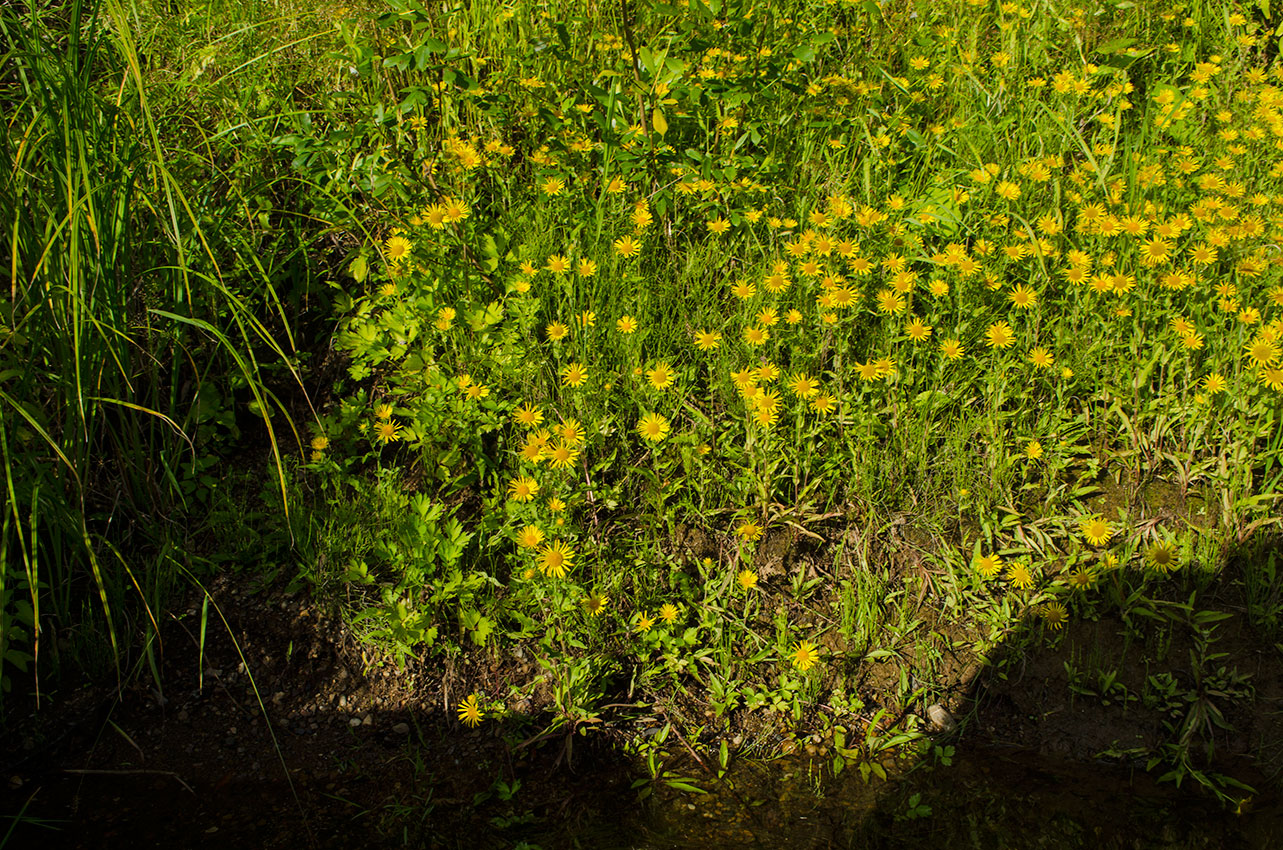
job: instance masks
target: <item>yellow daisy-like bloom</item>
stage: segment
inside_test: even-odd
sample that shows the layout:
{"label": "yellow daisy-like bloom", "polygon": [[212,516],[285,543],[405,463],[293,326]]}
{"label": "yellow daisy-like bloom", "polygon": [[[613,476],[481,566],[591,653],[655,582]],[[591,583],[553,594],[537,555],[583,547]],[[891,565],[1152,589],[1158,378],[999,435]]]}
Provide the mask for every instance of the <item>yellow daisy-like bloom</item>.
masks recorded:
{"label": "yellow daisy-like bloom", "polygon": [[528,403],[524,403],[513,411],[512,417],[515,422],[523,426],[530,428],[536,427],[544,421],[544,416],[541,410],[538,406]]}
{"label": "yellow daisy-like bloom", "polygon": [[528,502],[532,500],[539,491],[539,483],[533,479],[524,476],[520,476],[509,481],[508,490],[508,496],[510,500],[521,502]]}
{"label": "yellow daisy-like bloom", "polygon": [[737,582],[740,587],[745,590],[751,590],[757,587],[758,581],[758,577],[755,571],[744,569],[737,576]]}
{"label": "yellow daisy-like bloom", "polygon": [[538,526],[532,525],[526,525],[518,534],[516,539],[519,546],[523,548],[531,549],[536,548],[542,543],[545,538],[545,534]]}
{"label": "yellow daisy-like bloom", "polygon": [[1278,343],[1258,335],[1255,339],[1246,344],[1244,351],[1247,357],[1258,367],[1268,367],[1278,360],[1280,355],[1280,348]]}
{"label": "yellow daisy-like bloom", "polygon": [[563,500],[556,496],[548,497],[547,506],[550,512],[555,513],[559,513],[565,510],[566,504]]}
{"label": "yellow daisy-like bloom", "polygon": [[460,721],[466,725],[474,728],[479,725],[484,717],[484,714],[479,703],[478,695],[474,693],[469,696],[458,705],[457,711]]}
{"label": "yellow daisy-like bloom", "polygon": [[812,399],[809,406],[815,412],[822,415],[827,415],[837,408],[837,399],[833,396],[826,394],[821,394]]}
{"label": "yellow daisy-like bloom", "polygon": [[736,535],[745,540],[751,541],[755,541],[761,538],[763,531],[762,527],[756,523],[752,522],[745,522],[736,529]]}
{"label": "yellow daisy-like bloom", "polygon": [[643,611],[635,615],[634,626],[635,631],[642,634],[648,633],[653,627],[655,622],[655,618],[647,612]]}
{"label": "yellow daisy-like bloom", "polygon": [[946,360],[955,361],[961,358],[965,352],[964,346],[959,339],[951,338],[941,342],[939,348],[940,353]]}
{"label": "yellow daisy-like bloom", "polygon": [[986,579],[991,579],[996,577],[1002,570],[1004,566],[999,556],[995,554],[991,554],[980,557],[975,563],[975,568],[980,575]]}
{"label": "yellow daisy-like bloom", "polygon": [[1258,374],[1258,382],[1264,385],[1275,391],[1283,391],[1283,366],[1278,367],[1265,367],[1260,370]]}
{"label": "yellow daisy-like bloom", "polygon": [[394,235],[385,242],[385,252],[389,260],[393,262],[400,262],[409,256],[413,248],[413,244],[406,237],[399,235]]}
{"label": "yellow daisy-like bloom", "polygon": [[401,435],[398,425],[390,421],[381,421],[375,424],[375,436],[381,443],[385,444],[399,440]]}
{"label": "yellow daisy-like bloom", "polygon": [[546,263],[545,268],[550,272],[557,275],[565,274],[570,268],[570,260],[566,257],[562,255],[554,255],[549,257]]}
{"label": "yellow daisy-like bloom", "polygon": [[1030,362],[1036,367],[1042,369],[1050,370],[1054,367],[1055,359],[1053,354],[1047,349],[1042,347],[1038,347],[1033,349],[1030,353],[1029,358]]}
{"label": "yellow daisy-like bloom", "polygon": [[565,187],[565,180],[553,177],[546,180],[540,185],[540,189],[543,194],[550,197],[555,197],[561,195]]}
{"label": "yellow daisy-like bloom", "polygon": [[1063,627],[1068,618],[1068,612],[1064,605],[1057,601],[1050,601],[1039,607],[1039,614],[1046,626],[1053,630],[1058,630]]}
{"label": "yellow daisy-like bloom", "polygon": [[641,250],[641,246],[639,242],[631,236],[624,236],[616,240],[613,244],[616,254],[625,258],[632,258],[638,256]]}
{"label": "yellow daisy-like bloom", "polygon": [[721,235],[728,231],[731,225],[727,220],[719,216],[718,218],[707,222],[706,226],[709,232],[715,235]]}
{"label": "yellow daisy-like bloom", "polygon": [[1007,566],[1007,579],[1016,589],[1025,590],[1032,588],[1034,581],[1033,574],[1029,566],[1021,561]]}
{"label": "yellow daisy-like bloom", "polygon": [[576,388],[583,386],[587,379],[588,373],[586,368],[583,364],[577,363],[571,363],[563,367],[560,371],[563,385],[566,386]]}
{"label": "yellow daisy-like bloom", "polygon": [[1080,566],[1071,571],[1067,578],[1067,582],[1070,587],[1079,590],[1084,590],[1088,589],[1094,585],[1096,578],[1095,571],[1087,566]]}
{"label": "yellow daisy-like bloom", "polygon": [[448,331],[457,315],[457,311],[451,307],[442,307],[438,312],[435,327],[441,331]]}
{"label": "yellow daisy-like bloom", "polygon": [[446,211],[444,207],[439,204],[433,204],[425,209],[422,213],[423,220],[433,229],[438,230],[443,230],[446,223],[445,219]]}
{"label": "yellow daisy-like bloom", "polygon": [[916,317],[906,325],[905,330],[906,335],[916,342],[920,342],[929,338],[933,330],[932,326],[928,324],[920,318]]}
{"label": "yellow daisy-like bloom", "polygon": [[579,453],[572,444],[567,444],[563,442],[557,442],[547,452],[547,458],[551,466],[555,469],[566,469],[572,467],[578,458]]}
{"label": "yellow daisy-like bloom", "polygon": [[671,624],[675,622],[679,616],[680,612],[677,606],[671,603],[665,603],[659,610],[659,618],[666,624]]}
{"label": "yellow daisy-like bloom", "polygon": [[1152,568],[1163,573],[1171,573],[1178,565],[1178,553],[1176,547],[1172,542],[1161,541],[1153,544],[1145,551],[1145,563]]}
{"label": "yellow daisy-like bloom", "polygon": [[669,434],[671,426],[668,420],[660,414],[649,412],[644,415],[638,423],[637,430],[640,436],[648,442],[657,443],[665,439]]}
{"label": "yellow daisy-like bloom", "polygon": [[558,578],[564,578],[568,570],[573,567],[574,552],[570,545],[562,541],[553,541],[540,550],[538,561],[538,568],[543,575]]}
{"label": "yellow daisy-like bloom", "polygon": [[1044,450],[1042,444],[1036,440],[1031,440],[1026,444],[1025,451],[1026,457],[1030,460],[1038,460],[1043,456]]}
{"label": "yellow daisy-like bloom", "polygon": [[634,333],[638,328],[638,323],[636,319],[628,315],[624,315],[619,318],[616,323],[616,328],[618,332],[625,335]]}
{"label": "yellow daisy-like bloom", "polygon": [[329,440],[327,436],[323,435],[317,435],[312,438],[310,444],[314,452],[322,452],[329,448]]}
{"label": "yellow daisy-like bloom", "polygon": [[1115,532],[1111,524],[1098,515],[1092,515],[1083,518],[1080,522],[1080,532],[1089,545],[1096,546],[1106,545],[1112,538]]}
{"label": "yellow daisy-like bloom", "polygon": [[756,380],[762,383],[769,383],[775,381],[781,374],[779,368],[774,364],[768,361],[759,366],[753,373]]}
{"label": "yellow daisy-like bloom", "polygon": [[604,594],[594,593],[586,597],[582,603],[585,611],[591,616],[595,617],[600,615],[605,609],[610,601]]}
{"label": "yellow daisy-like bloom", "polygon": [[393,404],[383,403],[376,407],[375,415],[378,420],[389,420],[393,416],[394,410]]}
{"label": "yellow daisy-like bloom", "polygon": [[770,339],[770,331],[764,328],[753,326],[746,326],[743,332],[743,337],[746,343],[752,346],[758,346],[763,344]]}
{"label": "yellow daisy-like bloom", "polygon": [[991,324],[986,330],[986,340],[990,348],[1007,349],[1014,341],[1014,333],[1009,324],[1004,320]]}
{"label": "yellow daisy-like bloom", "polygon": [[1014,306],[1023,309],[1028,309],[1034,306],[1037,301],[1037,295],[1035,291],[1023,284],[1018,284],[1008,296]]}
{"label": "yellow daisy-like bloom", "polygon": [[784,318],[787,324],[793,325],[800,324],[803,320],[803,315],[798,309],[791,309],[786,312]]}
{"label": "yellow daisy-like bloom", "polygon": [[1192,332],[1187,334],[1181,335],[1181,341],[1183,346],[1187,349],[1193,351],[1201,350],[1204,345],[1204,338],[1202,334],[1197,332]]}
{"label": "yellow daisy-like bloom", "polygon": [[1203,388],[1208,393],[1213,394],[1224,391],[1227,386],[1227,381],[1225,377],[1219,373],[1213,372],[1205,376],[1202,381]]}
{"label": "yellow daisy-like bloom", "polygon": [[596,273],[598,268],[596,263],[589,259],[580,259],[576,269],[579,276],[586,278],[593,277]]}
{"label": "yellow daisy-like bloom", "polygon": [[577,420],[573,419],[567,419],[559,426],[553,428],[564,442],[571,445],[583,443],[585,439],[585,431],[583,427]]}
{"label": "yellow daisy-like bloom", "polygon": [[818,382],[814,379],[803,373],[797,373],[790,377],[787,383],[789,390],[796,396],[803,399],[811,399],[820,393]]}
{"label": "yellow daisy-like bloom", "polygon": [[765,327],[771,327],[777,324],[779,320],[778,314],[775,308],[771,307],[766,307],[759,311],[756,316],[758,324]]}
{"label": "yellow daisy-like bloom", "polygon": [[702,330],[695,332],[694,339],[696,347],[705,352],[709,352],[718,348],[722,337],[719,332]]}
{"label": "yellow daisy-like bloom", "polygon": [[558,321],[550,322],[546,327],[546,334],[549,341],[557,342],[563,339],[569,334],[569,327],[563,323]]}
{"label": "yellow daisy-like bloom", "polygon": [[445,223],[452,224],[461,222],[469,216],[470,211],[467,205],[463,202],[451,197],[447,197],[441,203],[442,210]]}
{"label": "yellow daisy-like bloom", "polygon": [[652,387],[659,390],[665,389],[671,386],[674,382],[674,375],[670,366],[666,363],[660,362],[652,369],[647,372],[647,378]]}
{"label": "yellow daisy-like bloom", "polygon": [[801,641],[795,644],[790,656],[793,666],[802,672],[807,672],[818,663],[820,656],[820,650],[815,644],[809,641]]}
{"label": "yellow daisy-like bloom", "polygon": [[740,281],[730,287],[733,295],[742,300],[746,300],[753,297],[756,293],[756,287],[750,282],[744,281]]}

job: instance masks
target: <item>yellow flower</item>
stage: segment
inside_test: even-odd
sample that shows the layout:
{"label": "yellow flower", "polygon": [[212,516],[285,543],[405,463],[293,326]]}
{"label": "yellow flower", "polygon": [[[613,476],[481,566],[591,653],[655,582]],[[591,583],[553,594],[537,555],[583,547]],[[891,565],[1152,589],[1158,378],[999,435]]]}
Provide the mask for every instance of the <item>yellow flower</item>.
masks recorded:
{"label": "yellow flower", "polygon": [[995,554],[981,556],[975,563],[975,567],[978,573],[983,577],[987,579],[991,579],[997,576],[1002,570],[1004,566],[999,556]]}
{"label": "yellow flower", "polygon": [[660,362],[652,369],[646,373],[648,381],[655,389],[662,390],[671,386],[674,382],[674,375],[670,366],[666,363]]}
{"label": "yellow flower", "polygon": [[573,445],[560,442],[554,444],[547,451],[547,457],[551,466],[556,469],[566,469],[572,467],[580,454]]}
{"label": "yellow flower", "polygon": [[547,339],[554,342],[562,340],[569,334],[569,327],[560,321],[555,321],[548,324],[546,328]]}
{"label": "yellow flower", "polygon": [[570,267],[570,262],[568,258],[562,255],[554,255],[549,257],[544,268],[556,275],[566,274]]}
{"label": "yellow flower", "polygon": [[737,576],[737,582],[742,589],[749,590],[756,588],[758,583],[758,577],[755,571],[744,569]]}
{"label": "yellow flower", "polygon": [[541,184],[540,189],[543,194],[550,197],[555,197],[561,195],[565,187],[565,180],[553,177],[548,179]]}
{"label": "yellow flower", "polygon": [[957,360],[961,358],[966,351],[959,339],[953,338],[944,340],[940,343],[939,350],[942,356],[947,360]]}
{"label": "yellow flower", "polygon": [[618,239],[613,243],[615,252],[620,256],[626,258],[632,258],[637,256],[640,252],[641,248],[640,243],[631,236],[625,236]]}
{"label": "yellow flower", "polygon": [[578,444],[584,442],[585,438],[585,433],[582,425],[576,419],[567,419],[559,426],[555,426],[554,429],[565,443],[570,444]]}
{"label": "yellow flower", "polygon": [[931,335],[933,328],[920,318],[914,317],[906,326],[905,331],[908,336],[917,343],[925,340]]}
{"label": "yellow flower", "polygon": [[821,394],[812,399],[809,406],[815,412],[822,415],[827,415],[837,408],[837,399],[831,395],[825,394]]}
{"label": "yellow flower", "polygon": [[586,278],[594,276],[597,270],[597,264],[593,261],[589,259],[581,259],[577,265],[577,272],[579,276]]}
{"label": "yellow flower", "polygon": [[393,262],[398,262],[408,257],[412,250],[413,244],[405,236],[395,235],[388,239],[385,243],[385,251],[389,260]]}
{"label": "yellow flower", "polygon": [[460,721],[466,725],[475,728],[482,720],[484,715],[479,703],[478,695],[474,693],[469,696],[459,704],[457,711]]}
{"label": "yellow flower", "polygon": [[1037,295],[1035,291],[1023,284],[1019,284],[1010,292],[1009,297],[1014,306],[1024,309],[1030,308],[1036,304],[1037,300]]}
{"label": "yellow flower", "polygon": [[513,420],[519,424],[526,427],[536,427],[544,420],[544,416],[541,410],[538,406],[528,403],[524,403],[515,409],[512,414]]}
{"label": "yellow flower", "polygon": [[820,393],[818,382],[814,379],[803,373],[797,373],[790,377],[788,384],[790,391],[796,396],[803,399],[809,399],[816,396]]}
{"label": "yellow flower", "polygon": [[986,330],[986,334],[987,344],[992,348],[1004,349],[1009,347],[1014,341],[1014,333],[1008,323],[1004,320],[993,323]]}
{"label": "yellow flower", "polygon": [[695,344],[701,351],[708,352],[717,349],[720,343],[721,335],[719,332],[699,330],[694,334]]}
{"label": "yellow flower", "polygon": [[564,578],[567,572],[573,565],[574,554],[572,549],[567,543],[560,541],[554,541],[540,549],[538,564],[540,572],[547,576],[558,578]]}
{"label": "yellow flower", "polygon": [[756,346],[761,345],[770,339],[770,333],[768,329],[754,326],[746,326],[743,332],[743,338],[749,345]]}
{"label": "yellow flower", "polygon": [[750,541],[756,541],[762,536],[763,530],[761,526],[753,522],[745,522],[736,529],[736,533],[740,538]]}
{"label": "yellow flower", "polygon": [[1098,515],[1091,515],[1083,518],[1080,522],[1080,532],[1089,545],[1096,546],[1102,546],[1108,543],[1115,533],[1111,524]]}
{"label": "yellow flower", "polygon": [[1050,370],[1054,365],[1054,355],[1044,347],[1038,347],[1031,351],[1029,357],[1030,362],[1038,368]]}
{"label": "yellow flower", "polygon": [[644,634],[649,632],[655,623],[655,619],[647,612],[638,612],[635,618],[634,625],[635,631]]}
{"label": "yellow flower", "polygon": [[618,332],[625,335],[634,333],[638,329],[638,324],[636,319],[628,315],[624,315],[619,318],[616,323],[616,327]]}
{"label": "yellow flower", "polygon": [[658,443],[665,439],[671,428],[669,421],[661,415],[650,411],[644,415],[638,423],[637,430],[641,437],[648,442]]}
{"label": "yellow flower", "polygon": [[1025,448],[1026,457],[1030,460],[1039,460],[1043,455],[1044,450],[1042,444],[1036,440],[1030,440],[1027,444]]}
{"label": "yellow flower", "polygon": [[577,388],[582,386],[586,382],[588,373],[586,368],[583,364],[577,363],[571,363],[563,367],[560,372],[564,386]]}
{"label": "yellow flower", "polygon": [[393,405],[385,403],[380,405],[376,408],[375,415],[380,420],[390,420],[394,411]]}
{"label": "yellow flower", "polygon": [[810,641],[801,641],[795,644],[790,657],[794,666],[801,672],[807,672],[819,661],[820,655],[818,647]]}
{"label": "yellow flower", "polygon": [[400,439],[400,433],[399,426],[390,421],[380,421],[375,426],[375,434],[377,439],[384,444]]}
{"label": "yellow flower", "polygon": [[468,217],[470,213],[468,206],[461,201],[451,197],[447,197],[441,203],[443,220],[447,223],[454,224],[462,221]]}
{"label": "yellow flower", "polygon": [[312,438],[310,445],[314,452],[324,452],[329,446],[329,440],[327,436],[323,435],[317,435]]}
{"label": "yellow flower", "polygon": [[1067,610],[1063,604],[1057,601],[1050,601],[1039,607],[1039,613],[1047,627],[1053,630],[1058,630],[1062,628],[1067,620],[1068,616]]}
{"label": "yellow flower", "polygon": [[592,593],[583,600],[583,607],[588,614],[595,617],[600,615],[609,603],[608,597],[602,594],[596,593]]}
{"label": "yellow flower", "polygon": [[1034,580],[1032,572],[1029,566],[1021,561],[1008,566],[1007,571],[1007,579],[1016,588],[1022,590],[1030,589],[1033,585]]}
{"label": "yellow flower", "polygon": [[509,499],[520,502],[530,502],[539,491],[539,483],[533,479],[523,476],[519,476],[509,482],[508,489]]}
{"label": "yellow flower", "polygon": [[545,537],[544,533],[538,526],[532,525],[526,525],[517,536],[517,542],[520,547],[532,549],[538,547],[543,541]]}
{"label": "yellow flower", "polygon": [[679,610],[677,606],[671,603],[665,603],[659,610],[659,617],[665,624],[671,624],[675,622],[679,615]]}
{"label": "yellow flower", "polygon": [[1174,544],[1164,541],[1153,543],[1145,552],[1145,561],[1152,568],[1163,573],[1169,573],[1178,566],[1178,554]]}

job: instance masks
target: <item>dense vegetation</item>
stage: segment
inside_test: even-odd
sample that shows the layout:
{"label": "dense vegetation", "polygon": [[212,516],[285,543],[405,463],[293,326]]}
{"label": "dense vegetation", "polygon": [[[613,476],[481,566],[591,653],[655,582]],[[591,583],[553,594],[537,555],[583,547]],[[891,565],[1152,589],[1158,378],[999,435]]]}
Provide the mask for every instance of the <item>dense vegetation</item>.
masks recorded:
{"label": "dense vegetation", "polygon": [[[916,738],[923,707],[938,701],[944,656],[1061,641],[1075,622],[1117,617],[1139,641],[1156,628],[1200,635],[1207,677],[1150,681],[1134,699],[1163,707],[1170,721],[1150,766],[1230,795],[1235,781],[1210,772],[1213,738],[1252,685],[1210,651],[1231,592],[1263,646],[1277,642],[1283,603],[1269,542],[1279,524],[1283,319],[1278,240],[1283,232],[1283,67],[1266,4],[734,2],[323,4],[204,2],[184,6],[113,0],[4,11],[4,258],[11,277],[0,305],[0,454],[5,472],[0,597],[5,683],[30,691],[65,669],[151,670],[165,603],[221,568],[288,577],[344,612],[353,629],[398,665],[454,655],[499,666],[518,644],[540,662],[556,730],[586,733],[602,725],[604,703],[644,704],[694,741],[760,714],[770,730],[812,734],[837,769]],[[477,692],[458,708],[464,723],[488,722],[537,682],[513,681],[509,691]],[[878,664],[878,687],[855,687]]]}

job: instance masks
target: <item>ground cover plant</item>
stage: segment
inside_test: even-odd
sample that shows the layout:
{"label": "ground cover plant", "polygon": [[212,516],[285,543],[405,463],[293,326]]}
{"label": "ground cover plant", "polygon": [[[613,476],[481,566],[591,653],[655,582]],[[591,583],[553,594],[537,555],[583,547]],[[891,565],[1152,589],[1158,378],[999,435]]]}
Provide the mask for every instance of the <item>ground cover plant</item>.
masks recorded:
{"label": "ground cover plant", "polygon": [[[1194,781],[1237,803],[1246,791],[1215,762],[1256,701],[1254,676],[1216,649],[1222,633],[1276,656],[1281,602],[1276,566],[1283,387],[1283,285],[1279,273],[1283,90],[1276,21],[1265,4],[704,2],[422,4],[395,0],[363,14],[335,14],[304,85],[238,104],[215,135],[219,145],[252,144],[262,183],[234,204],[262,234],[314,240],[335,256],[323,288],[293,283],[298,313],[318,337],[295,347],[281,298],[261,298],[280,326],[244,321],[259,295],[230,297],[201,325],[217,352],[260,351],[286,364],[273,385],[242,356],[221,367],[245,386],[279,386],[302,364],[294,348],[329,349],[318,311],[333,322],[331,366],[308,372],[317,406],[293,411],[299,438],[270,473],[287,495],[300,584],[344,613],[352,628],[396,665],[477,670],[519,653],[537,660],[536,678],[460,677],[459,723],[524,725],[514,707],[538,695],[549,710],[526,740],[560,743],[655,715],[666,731],[631,743],[656,779],[684,788],[661,754],[685,750],[702,763],[785,744],[871,776],[886,771],[878,755],[921,738],[934,705],[959,709],[980,668],[999,680],[1043,644],[1077,650],[1076,637],[1113,629],[1144,650],[1145,673],[1131,682],[1101,652],[1066,664],[1064,686],[1078,698],[1153,714],[1160,734],[1124,752],[1173,782]],[[29,655],[39,583],[31,566],[6,571],[11,662]],[[3,542],[27,554],[39,490],[11,471]],[[214,42],[197,57],[206,97],[228,106],[216,79],[243,67]],[[292,253],[227,239],[248,279],[284,285],[251,259]],[[240,404],[280,432],[286,405],[242,389]],[[23,418],[50,447],[61,439],[32,413]],[[10,126],[15,169],[29,150]],[[22,343],[17,309],[5,344]],[[78,222],[74,200],[52,218]],[[281,231],[280,209],[306,229]],[[22,291],[50,267],[36,261]],[[142,19],[179,25],[154,8]]]}

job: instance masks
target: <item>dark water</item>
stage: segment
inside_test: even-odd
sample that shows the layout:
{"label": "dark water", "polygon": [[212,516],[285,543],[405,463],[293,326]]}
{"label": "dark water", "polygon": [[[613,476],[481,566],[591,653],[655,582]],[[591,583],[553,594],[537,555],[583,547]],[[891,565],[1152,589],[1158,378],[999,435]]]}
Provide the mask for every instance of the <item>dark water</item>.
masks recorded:
{"label": "dark water", "polygon": [[709,790],[706,795],[658,790],[648,809],[641,835],[620,845],[642,848],[978,848],[1115,848],[1133,850],[1180,848],[1283,848],[1283,809],[1277,796],[1258,794],[1238,811],[1203,796],[1160,785],[1142,770],[1103,764],[1053,763],[1026,751],[960,747],[948,766],[930,760],[916,767],[892,769],[889,781],[866,782],[852,769],[835,779],[824,769],[801,760],[734,764],[722,781],[691,779]]}

